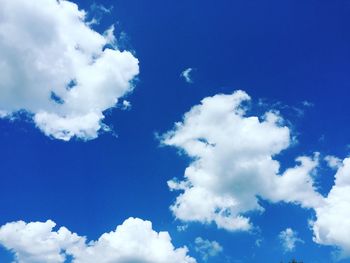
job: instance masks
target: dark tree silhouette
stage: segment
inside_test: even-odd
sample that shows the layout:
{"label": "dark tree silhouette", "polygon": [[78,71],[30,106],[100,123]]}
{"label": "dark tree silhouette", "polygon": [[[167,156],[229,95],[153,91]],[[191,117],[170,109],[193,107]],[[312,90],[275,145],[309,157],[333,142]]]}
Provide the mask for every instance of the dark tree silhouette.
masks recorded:
{"label": "dark tree silhouette", "polygon": [[[290,263],[303,263],[303,261],[298,261],[294,259],[292,259],[292,261],[287,262]],[[282,263],[283,263],[283,261],[279,262]]]}

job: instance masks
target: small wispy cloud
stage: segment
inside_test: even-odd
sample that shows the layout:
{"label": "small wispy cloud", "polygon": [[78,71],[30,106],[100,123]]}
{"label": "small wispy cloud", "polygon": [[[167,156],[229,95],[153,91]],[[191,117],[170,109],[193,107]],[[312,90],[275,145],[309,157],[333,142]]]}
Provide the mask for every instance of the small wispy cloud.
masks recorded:
{"label": "small wispy cloud", "polygon": [[107,14],[108,15],[110,15],[113,9],[113,6],[107,7],[101,4],[99,4],[93,3],[90,7],[91,12],[94,16],[92,17],[90,21],[86,21],[86,24],[90,25],[88,26],[96,25],[100,24],[102,17]]}
{"label": "small wispy cloud", "polygon": [[130,102],[126,100],[123,100],[121,107],[123,110],[130,110],[132,106]]}
{"label": "small wispy cloud", "polygon": [[109,14],[110,13],[111,13],[114,7],[112,6],[107,7],[101,4],[98,4],[94,3],[91,5],[91,9],[94,11],[98,11]]}
{"label": "small wispy cloud", "polygon": [[187,230],[188,226],[187,224],[183,225],[178,225],[177,228],[178,233],[179,232],[183,232]]}
{"label": "small wispy cloud", "polygon": [[255,242],[255,244],[257,247],[261,247],[261,245],[263,241],[260,237],[259,240],[258,238]]}
{"label": "small wispy cloud", "polygon": [[342,166],[342,160],[339,158],[331,155],[327,155],[324,159],[329,167],[336,170],[337,169]]}
{"label": "small wispy cloud", "polygon": [[306,107],[313,107],[314,105],[315,104],[309,101],[305,100],[303,102],[302,100],[302,105]]}
{"label": "small wispy cloud", "polygon": [[183,71],[182,72],[180,76],[188,83],[193,83],[193,81],[191,73],[192,73],[194,69],[192,68],[188,68]]}
{"label": "small wispy cloud", "polygon": [[197,237],[195,240],[195,251],[199,253],[204,261],[207,261],[209,257],[213,257],[217,255],[223,251],[223,249],[221,245],[216,241],[212,241],[206,240],[200,237]]}
{"label": "small wispy cloud", "polygon": [[296,244],[297,243],[304,243],[304,241],[298,237],[298,233],[292,229],[291,228],[287,228],[286,230],[280,232],[279,237],[280,240],[282,245],[285,252],[291,252],[295,250]]}

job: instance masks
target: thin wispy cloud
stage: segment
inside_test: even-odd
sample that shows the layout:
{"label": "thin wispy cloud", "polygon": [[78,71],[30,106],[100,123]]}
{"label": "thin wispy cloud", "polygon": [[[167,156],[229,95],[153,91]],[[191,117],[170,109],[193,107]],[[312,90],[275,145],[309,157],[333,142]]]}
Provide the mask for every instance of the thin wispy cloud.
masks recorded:
{"label": "thin wispy cloud", "polygon": [[186,69],[182,72],[180,76],[188,83],[191,83],[189,84],[193,83],[192,71],[193,73],[194,69],[192,68],[188,68]]}
{"label": "thin wispy cloud", "polygon": [[280,241],[285,252],[291,252],[295,250],[297,243],[304,243],[304,241],[298,237],[298,233],[293,230],[294,229],[288,228],[283,231],[281,231],[278,237],[279,237]]}
{"label": "thin wispy cloud", "polygon": [[210,257],[214,257],[216,256],[223,251],[223,249],[221,245],[216,241],[211,241],[204,239],[201,237],[197,237],[195,240],[195,251],[199,253],[204,261],[207,261]]}
{"label": "thin wispy cloud", "polygon": [[122,109],[125,110],[130,110],[132,107],[132,103],[131,105],[130,101],[126,100],[123,100],[122,105]]}

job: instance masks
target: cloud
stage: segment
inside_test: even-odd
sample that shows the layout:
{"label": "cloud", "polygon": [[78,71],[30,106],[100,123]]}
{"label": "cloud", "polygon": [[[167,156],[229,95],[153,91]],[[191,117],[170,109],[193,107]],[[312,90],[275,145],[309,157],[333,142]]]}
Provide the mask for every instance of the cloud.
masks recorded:
{"label": "cloud", "polygon": [[171,207],[173,214],[182,221],[196,221],[204,223],[216,222],[217,227],[232,231],[239,230],[250,230],[252,225],[246,213],[253,211],[261,211],[265,210],[259,203],[258,197],[274,202],[282,201],[299,204],[303,207],[310,208],[322,202],[322,196],[316,192],[312,175],[318,164],[318,153],[311,157],[301,156],[296,159],[297,164],[281,173],[279,162],[273,158],[292,144],[290,129],[283,124],[283,120],[278,113],[270,111],[259,117],[247,115],[247,109],[242,105],[251,99],[244,91],[237,91],[232,94],[226,95],[221,94],[206,98],[184,115],[182,122],[178,122],[173,129],[162,135],[162,144],[176,147],[191,158],[191,164],[185,169],[184,179],[180,181],[176,179],[167,182],[170,189],[182,192]]}
{"label": "cloud", "polygon": [[177,228],[178,233],[179,232],[183,232],[187,230],[188,229],[188,225],[186,224],[184,225],[178,225]]}
{"label": "cloud", "polygon": [[193,83],[192,77],[191,74],[192,73],[194,69],[192,68],[188,68],[186,69],[182,72],[180,76],[188,83]]}
{"label": "cloud", "polygon": [[111,15],[114,7],[112,6],[107,7],[101,4],[99,4],[93,3],[90,7],[91,12],[92,16],[89,21],[87,21],[88,26],[99,25],[102,19],[105,15]]}
{"label": "cloud", "polygon": [[342,160],[337,157],[331,155],[327,155],[324,159],[327,163],[328,166],[333,169],[338,169],[342,164]]}
{"label": "cloud", "polygon": [[73,136],[85,140],[94,139],[106,126],[103,122],[105,110],[115,107],[118,100],[133,90],[132,80],[139,72],[138,61],[131,52],[117,50],[114,43],[113,26],[101,34],[91,29],[86,21],[87,13],[78,9],[77,5],[69,1],[43,0],[30,1],[24,0],[16,0],[8,1],[0,0],[1,5],[0,14],[0,65],[0,110],[2,118],[11,116],[19,111],[26,111],[37,127],[47,135],[57,139],[70,140]]}
{"label": "cloud", "polygon": [[302,100],[302,105],[306,107],[313,107],[314,105],[315,104],[309,101],[305,100],[303,102]]}
{"label": "cloud", "polygon": [[110,14],[112,11],[114,7],[113,6],[107,7],[103,6],[105,5],[93,3],[90,8],[95,11],[97,10],[104,13]]}
{"label": "cloud", "polygon": [[209,257],[213,257],[217,255],[223,251],[223,249],[221,245],[216,241],[212,241],[206,240],[200,237],[197,237],[195,240],[195,249],[201,256],[204,261],[207,261]]}
{"label": "cloud", "polygon": [[282,244],[283,248],[285,252],[291,252],[295,250],[296,244],[297,243],[304,243],[304,241],[299,238],[297,232],[290,228],[288,228],[283,231],[280,232],[279,237],[280,240]]}
{"label": "cloud", "polygon": [[125,110],[130,110],[132,106],[130,102],[126,100],[123,100],[122,105],[122,109]]}
{"label": "cloud", "polygon": [[316,214],[316,220],[310,223],[314,232],[314,241],[319,244],[336,246],[341,249],[341,257],[350,257],[350,213],[350,158],[345,158],[335,174],[335,183],[325,200],[324,204],[315,208]]}
{"label": "cloud", "polygon": [[261,247],[261,245],[263,241],[263,239],[261,238],[259,238],[255,240],[255,244],[257,247]]}
{"label": "cloud", "polygon": [[185,247],[175,249],[171,242],[168,232],[155,232],[152,228],[151,222],[135,218],[128,218],[123,224],[118,226],[114,231],[104,234],[96,241],[87,242],[86,238],[71,232],[63,226],[56,231],[52,230],[56,225],[53,221],[24,223],[23,221],[14,222],[3,225],[0,229],[0,244],[15,254],[15,262],[22,263],[58,263],[65,262],[67,255],[71,256],[73,263],[147,263],[194,263],[197,261],[187,255],[188,249]]}
{"label": "cloud", "polygon": [[72,233],[66,228],[62,227],[56,232],[51,230],[56,224],[52,221],[49,220],[44,223],[36,222],[27,224],[22,221],[15,222],[6,224],[0,228],[0,243],[6,248],[14,252],[16,256],[16,262],[23,263],[37,263],[42,262],[49,263],[64,262],[66,256],[60,251],[67,249],[71,246],[83,242],[82,238]]}

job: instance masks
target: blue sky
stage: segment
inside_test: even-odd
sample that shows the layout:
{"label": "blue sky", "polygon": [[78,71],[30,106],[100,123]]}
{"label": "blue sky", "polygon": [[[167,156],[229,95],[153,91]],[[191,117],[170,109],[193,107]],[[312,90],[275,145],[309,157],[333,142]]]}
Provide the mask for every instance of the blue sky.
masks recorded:
{"label": "blue sky", "polygon": [[[120,60],[107,67],[125,75],[126,83],[132,80],[133,86],[111,79],[112,84],[123,87],[117,106],[95,102],[101,92],[108,95],[109,90],[95,91],[89,105],[83,92],[78,102],[60,111],[35,98],[36,82],[26,78],[22,83],[21,58],[12,58],[12,52],[28,46],[25,52],[36,54],[24,35],[22,43],[8,48],[7,38],[21,41],[22,24],[0,11],[0,61],[12,61],[13,79],[7,80],[6,73],[0,73],[3,90],[8,82],[12,90],[0,93],[0,110],[8,111],[0,121],[0,157],[1,161],[0,225],[21,220],[28,222],[44,222],[49,219],[90,240],[97,240],[102,234],[112,231],[131,216],[150,221],[155,232],[168,231],[175,248],[187,246],[189,255],[199,262],[287,262],[293,258],[307,262],[323,263],[337,261],[350,262],[350,238],[336,234],[322,237],[316,242],[312,240],[316,232],[308,223],[321,216],[321,205],[317,204],[304,209],[301,205],[305,200],[285,201],[290,197],[258,197],[264,212],[251,209],[241,214],[250,218],[252,229],[230,231],[211,220],[186,220],[169,209],[179,195],[179,191],[170,191],[166,181],[173,179],[184,180],[184,172],[200,155],[191,156],[184,143],[164,143],[162,136],[171,130],[175,133],[174,122],[181,122],[186,126],[182,116],[203,99],[222,93],[228,96],[237,90],[243,90],[251,97],[244,116],[258,116],[262,124],[264,112],[272,110],[283,119],[283,123],[270,124],[275,128],[288,127],[291,141],[271,156],[280,163],[279,177],[287,168],[294,167],[296,157],[319,152],[317,167],[308,173],[312,179],[317,193],[326,198],[333,185],[336,172],[344,167],[344,182],[350,173],[345,163],[331,168],[324,159],[330,155],[345,160],[349,153],[350,115],[348,104],[350,80],[348,72],[350,65],[350,35],[348,31],[350,6],[349,1],[228,1],[192,1],[89,0],[73,2],[87,12],[86,23],[94,17],[100,21],[90,27],[102,35],[113,24],[117,41],[102,43],[113,49],[129,51],[139,62],[139,75],[135,61],[128,57],[128,71],[119,66]],[[74,110],[86,113],[81,104],[98,108],[105,117],[99,120],[111,128],[101,126],[97,132],[77,134],[63,140],[59,136],[49,119],[35,119],[43,109],[60,117],[69,115]],[[0,262],[12,262],[16,252],[23,256],[17,262],[30,263],[50,262],[29,259],[27,251],[23,252],[8,238],[1,239]],[[38,16],[27,14],[36,29],[28,32],[43,37],[35,50],[51,59],[44,46],[50,25],[36,26]],[[348,218],[335,216],[329,225],[319,219],[320,225],[330,231],[350,233]],[[289,250],[284,247],[280,233],[291,228],[297,240],[294,248]],[[210,242],[216,241],[223,248],[210,256],[208,248],[201,249],[195,241],[197,237]],[[22,7],[23,0],[16,0],[10,10],[15,18]],[[17,31],[12,34],[1,26],[7,18]],[[190,67],[192,83],[188,83],[180,74]],[[344,196],[342,209],[350,210],[349,197]],[[56,78],[47,77],[43,85],[56,85]],[[131,109],[122,110],[121,103],[124,99],[131,103]],[[105,77],[104,68],[98,68],[91,73]],[[27,100],[17,102],[17,96],[28,94]],[[337,260],[339,248],[346,257]],[[1,0],[0,4],[11,6],[10,0]],[[42,6],[56,1],[39,0]],[[261,137],[258,126],[252,137]],[[177,226],[186,226],[185,231],[179,231]],[[330,209],[322,214],[331,214],[336,210]],[[208,132],[208,138],[218,138]],[[140,262],[134,259],[128,261],[111,262]],[[243,177],[243,184],[251,179]],[[213,163],[221,168],[222,162]],[[283,140],[278,136],[276,144]],[[239,151],[235,158],[240,159]]]}

